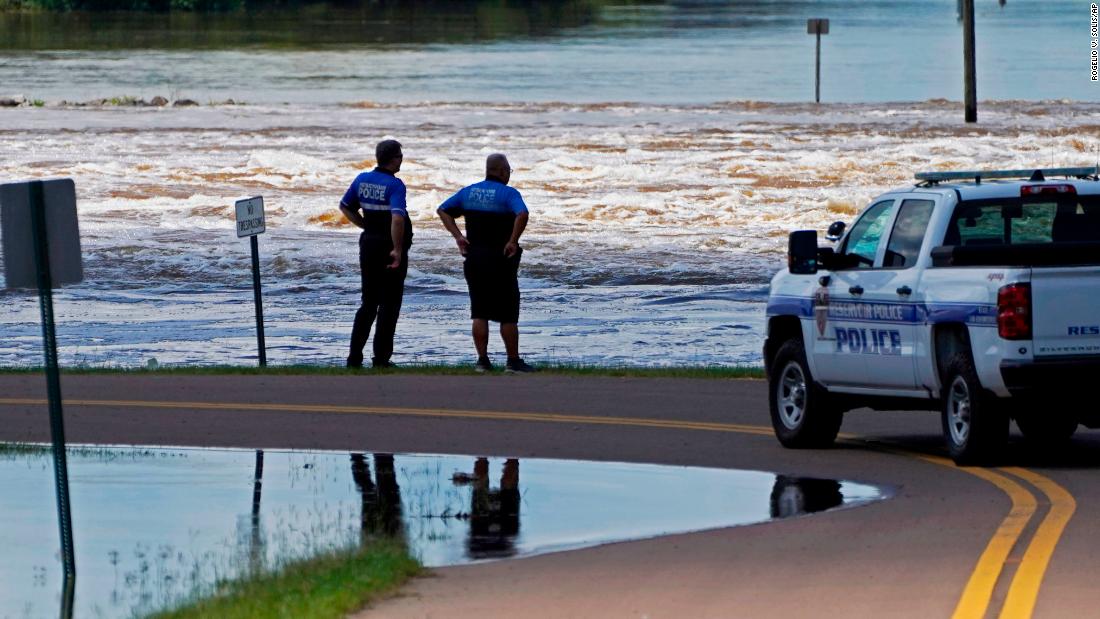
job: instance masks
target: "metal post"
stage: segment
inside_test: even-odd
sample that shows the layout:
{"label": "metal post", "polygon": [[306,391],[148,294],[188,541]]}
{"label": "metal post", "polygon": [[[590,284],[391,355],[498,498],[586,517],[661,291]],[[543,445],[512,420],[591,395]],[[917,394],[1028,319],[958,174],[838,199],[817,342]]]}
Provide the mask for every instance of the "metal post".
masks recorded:
{"label": "metal post", "polygon": [[964,91],[965,123],[977,123],[976,83],[975,38],[974,0],[961,0],[962,6],[963,31],[964,71]]}
{"label": "metal post", "polygon": [[65,437],[52,296],[52,279],[50,269],[45,206],[42,182],[32,182],[29,186],[32,226],[35,248],[35,262],[42,320],[45,361],[58,513],[58,522],[61,541],[64,571],[61,617],[67,619],[72,616],[76,573],[74,548],[72,531]]}
{"label": "metal post", "polygon": [[825,18],[811,18],[807,20],[807,33],[814,35],[816,39],[815,62],[815,103],[820,103],[821,62],[821,35],[829,33],[829,19]]}
{"label": "metal post", "polygon": [[817,31],[816,38],[816,55],[815,78],[815,103],[820,103],[820,67],[821,45],[821,33]]}
{"label": "metal post", "polygon": [[262,305],[261,285],[260,280],[258,249],[258,243],[257,236],[253,234],[250,238],[252,271],[257,329],[257,337],[259,353],[259,363],[260,367],[266,367],[267,363]]}
{"label": "metal post", "polygon": [[256,450],[254,477],[254,487],[252,509],[252,523],[254,527],[258,525],[262,492],[262,484],[264,460],[264,450]]}
{"label": "metal post", "polygon": [[260,533],[260,513],[262,490],[263,467],[264,455],[263,449],[256,452],[251,519],[250,523],[251,539],[249,557],[251,574],[258,574],[262,568],[264,555]]}

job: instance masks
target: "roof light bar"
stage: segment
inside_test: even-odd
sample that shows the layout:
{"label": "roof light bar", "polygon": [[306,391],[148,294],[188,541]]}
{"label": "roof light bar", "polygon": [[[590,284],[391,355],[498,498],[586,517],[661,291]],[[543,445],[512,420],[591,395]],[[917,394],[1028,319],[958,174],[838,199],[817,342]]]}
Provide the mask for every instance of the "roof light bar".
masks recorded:
{"label": "roof light bar", "polygon": [[1000,179],[1030,179],[1039,174],[1038,181],[1052,176],[1073,177],[1081,178],[1097,175],[1100,170],[1097,166],[1084,167],[1007,170],[950,171],[940,172],[921,172],[915,174],[915,180],[934,183],[951,180]]}

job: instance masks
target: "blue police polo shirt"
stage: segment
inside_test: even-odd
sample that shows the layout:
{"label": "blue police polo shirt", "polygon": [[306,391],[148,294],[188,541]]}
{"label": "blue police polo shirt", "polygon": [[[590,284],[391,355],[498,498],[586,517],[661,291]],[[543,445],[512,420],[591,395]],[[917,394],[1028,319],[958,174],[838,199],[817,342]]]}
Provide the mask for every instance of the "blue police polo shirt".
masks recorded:
{"label": "blue police polo shirt", "polygon": [[516,216],[529,211],[518,190],[497,181],[487,180],[465,187],[442,203],[437,210],[455,217],[466,217],[466,236],[471,246],[495,249],[502,249],[511,237]]}
{"label": "blue police polo shirt", "polygon": [[349,187],[341,200],[340,204],[353,210],[360,209],[366,225],[364,236],[368,241],[383,242],[392,247],[391,230],[392,216],[404,217],[405,223],[404,250],[409,248],[413,236],[411,221],[408,215],[406,201],[406,188],[403,182],[388,171],[376,168],[372,171],[359,174]]}

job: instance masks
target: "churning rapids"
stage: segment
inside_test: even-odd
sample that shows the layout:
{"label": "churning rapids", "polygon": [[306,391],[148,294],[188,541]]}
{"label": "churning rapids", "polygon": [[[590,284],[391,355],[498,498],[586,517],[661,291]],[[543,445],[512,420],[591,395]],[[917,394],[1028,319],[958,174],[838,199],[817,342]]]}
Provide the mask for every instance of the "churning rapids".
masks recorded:
{"label": "churning rapids", "polygon": [[[871,197],[889,188],[908,184],[916,170],[1094,164],[1097,160],[1100,104],[1062,102],[1004,102],[983,104],[981,126],[964,126],[958,104],[937,100],[920,103],[814,105],[748,102],[674,106],[645,104],[465,103],[204,106],[196,108],[26,107],[0,112],[0,179],[73,177],[77,184],[86,281],[57,295],[62,363],[132,366],[154,357],[161,363],[235,364],[255,358],[247,242],[234,237],[233,200],[260,193],[267,202],[268,231],[260,240],[270,360],[277,363],[341,363],[359,291],[355,233],[336,210],[339,197],[357,171],[372,165],[372,144],[386,136],[405,143],[404,178],[416,233],[395,362],[471,362],[465,290],[458,253],[436,219],[435,207],[455,189],[480,178],[486,153],[505,151],[516,169],[512,179],[533,211],[524,241],[522,343],[526,356],[534,361],[645,365],[758,363],[767,281],[782,266],[787,232],[850,219]],[[0,291],[0,365],[39,365],[41,356],[36,298],[27,294]]]}

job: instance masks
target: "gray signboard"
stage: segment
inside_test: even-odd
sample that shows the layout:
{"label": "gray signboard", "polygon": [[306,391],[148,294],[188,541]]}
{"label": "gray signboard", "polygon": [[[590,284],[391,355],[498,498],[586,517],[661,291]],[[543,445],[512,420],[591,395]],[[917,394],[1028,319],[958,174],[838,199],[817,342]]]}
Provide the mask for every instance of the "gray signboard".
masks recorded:
{"label": "gray signboard", "polygon": [[807,20],[807,34],[829,34],[829,19],[812,18]]}
{"label": "gray signboard", "polygon": [[266,228],[265,222],[263,197],[254,197],[236,201],[235,206],[238,238],[264,233]]}
{"label": "gray signboard", "polygon": [[44,214],[51,280],[54,287],[82,281],[83,275],[74,183],[71,178],[6,184],[0,185],[0,239],[3,245],[6,287],[11,288],[37,288],[37,273],[35,263],[35,244],[33,226],[35,202],[39,200]]}

